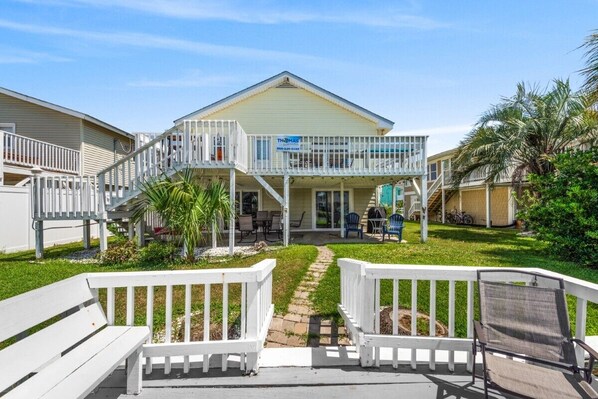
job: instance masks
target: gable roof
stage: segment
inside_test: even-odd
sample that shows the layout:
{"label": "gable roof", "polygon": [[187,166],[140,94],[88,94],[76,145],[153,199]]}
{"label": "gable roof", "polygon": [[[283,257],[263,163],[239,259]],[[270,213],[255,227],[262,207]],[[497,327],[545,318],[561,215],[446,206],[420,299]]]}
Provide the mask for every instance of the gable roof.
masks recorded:
{"label": "gable roof", "polygon": [[117,134],[124,136],[129,139],[134,139],[133,135],[107,123],[86,114],[64,107],[29,96],[4,88],[0,86],[0,93],[5,95],[49,109],[84,120],[109,130]]}
{"label": "gable roof", "polygon": [[389,131],[393,128],[394,122],[370,111],[320,87],[302,78],[287,71],[284,71],[276,75],[209,105],[175,120],[173,124],[177,125],[186,119],[193,118],[200,119],[269,89],[281,85],[290,85],[307,90],[309,92],[318,96],[377,124],[378,128]]}

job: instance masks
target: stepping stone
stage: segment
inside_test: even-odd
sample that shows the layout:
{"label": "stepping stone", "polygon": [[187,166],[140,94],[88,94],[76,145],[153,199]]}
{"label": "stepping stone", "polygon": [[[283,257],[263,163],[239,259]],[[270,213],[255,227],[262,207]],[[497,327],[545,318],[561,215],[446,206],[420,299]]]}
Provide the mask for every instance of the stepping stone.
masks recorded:
{"label": "stepping stone", "polygon": [[271,322],[270,326],[270,330],[277,331],[283,331],[283,319],[278,317],[274,317]]}
{"label": "stepping stone", "polygon": [[292,313],[289,313],[284,316],[284,320],[290,320],[288,321],[298,322],[302,320],[302,319],[301,315],[296,314]]}
{"label": "stepping stone", "polygon": [[286,332],[290,332],[293,333],[295,328],[295,322],[287,320],[284,320],[282,326],[282,331],[286,333]]}
{"label": "stepping stone", "polygon": [[287,340],[288,340],[286,335],[284,333],[275,331],[268,335],[267,341],[272,342],[283,344],[286,344]]}
{"label": "stepping stone", "polygon": [[304,323],[296,323],[294,327],[294,333],[299,335],[303,335],[308,333],[308,324]]}

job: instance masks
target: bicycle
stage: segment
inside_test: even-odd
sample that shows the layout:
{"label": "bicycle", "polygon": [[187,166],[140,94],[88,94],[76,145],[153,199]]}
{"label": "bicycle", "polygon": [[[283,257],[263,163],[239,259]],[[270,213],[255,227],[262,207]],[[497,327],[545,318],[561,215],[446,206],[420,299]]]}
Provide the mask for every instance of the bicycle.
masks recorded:
{"label": "bicycle", "polygon": [[462,211],[458,211],[457,209],[453,209],[451,212],[447,212],[445,216],[445,221],[450,224],[454,224],[473,225],[474,221],[473,216]]}

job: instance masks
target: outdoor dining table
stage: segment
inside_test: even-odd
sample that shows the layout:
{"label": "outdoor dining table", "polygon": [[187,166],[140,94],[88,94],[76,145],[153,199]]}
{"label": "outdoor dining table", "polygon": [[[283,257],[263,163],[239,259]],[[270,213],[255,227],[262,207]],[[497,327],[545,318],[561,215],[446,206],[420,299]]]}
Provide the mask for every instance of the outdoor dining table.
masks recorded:
{"label": "outdoor dining table", "polygon": [[268,229],[271,222],[271,218],[259,218],[255,217],[254,219],[253,217],[253,221],[259,229],[261,226],[265,241],[271,241],[267,239],[267,235]]}

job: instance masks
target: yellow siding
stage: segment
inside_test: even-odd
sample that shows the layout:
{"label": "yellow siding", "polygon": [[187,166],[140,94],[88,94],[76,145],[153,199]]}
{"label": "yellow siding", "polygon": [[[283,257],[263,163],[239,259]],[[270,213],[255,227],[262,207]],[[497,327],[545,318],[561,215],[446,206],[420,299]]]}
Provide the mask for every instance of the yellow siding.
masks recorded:
{"label": "yellow siding", "polygon": [[299,88],[272,88],[265,91],[208,116],[203,119],[218,120],[237,120],[248,134],[254,134],[325,135],[376,135],[376,124],[315,95]]}
{"label": "yellow siding", "polygon": [[96,174],[103,169],[111,165],[115,162],[115,139],[117,139],[116,146],[116,160],[123,158],[128,152],[124,150],[134,149],[134,143],[121,136],[111,132],[108,130],[84,121],[83,126],[83,174]]}
{"label": "yellow siding", "polygon": [[508,215],[509,201],[510,191],[509,187],[496,187],[492,190],[491,199],[491,212],[492,218],[491,218],[493,226],[503,226],[511,224],[513,221],[509,219]]}
{"label": "yellow siding", "polygon": [[17,134],[76,150],[80,150],[80,138],[81,120],[72,116],[9,96],[0,93],[0,123],[15,123]]}
{"label": "yellow siding", "polygon": [[370,189],[354,189],[353,194],[353,209],[350,209],[351,212],[355,212],[361,215],[361,223],[363,223],[365,229],[367,221],[367,213],[369,208],[375,206],[375,187]]}

